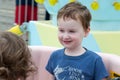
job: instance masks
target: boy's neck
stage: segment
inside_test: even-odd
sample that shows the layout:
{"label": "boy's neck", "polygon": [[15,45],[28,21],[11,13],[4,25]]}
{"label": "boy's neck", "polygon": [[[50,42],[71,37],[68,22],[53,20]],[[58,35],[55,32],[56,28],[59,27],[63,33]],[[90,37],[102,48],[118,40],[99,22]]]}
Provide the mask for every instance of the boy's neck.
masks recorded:
{"label": "boy's neck", "polygon": [[67,49],[66,47],[65,52],[65,54],[71,56],[78,56],[84,54],[86,50],[82,47],[78,49]]}

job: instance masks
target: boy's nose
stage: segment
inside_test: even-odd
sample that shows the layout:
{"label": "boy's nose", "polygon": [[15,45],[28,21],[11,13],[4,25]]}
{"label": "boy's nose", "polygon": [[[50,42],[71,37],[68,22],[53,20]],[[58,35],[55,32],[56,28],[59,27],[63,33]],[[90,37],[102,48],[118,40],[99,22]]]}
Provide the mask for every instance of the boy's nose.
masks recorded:
{"label": "boy's nose", "polygon": [[64,33],[63,37],[64,39],[68,39],[69,38],[69,34],[68,33]]}

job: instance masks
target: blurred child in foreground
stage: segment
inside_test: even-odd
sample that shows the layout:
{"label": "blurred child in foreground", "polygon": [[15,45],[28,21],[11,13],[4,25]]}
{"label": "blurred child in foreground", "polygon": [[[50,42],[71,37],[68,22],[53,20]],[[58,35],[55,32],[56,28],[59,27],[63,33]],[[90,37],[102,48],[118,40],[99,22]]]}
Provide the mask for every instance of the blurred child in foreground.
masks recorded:
{"label": "blurred child in foreground", "polygon": [[15,34],[5,31],[7,32],[0,32],[0,80],[26,80],[26,79],[29,75],[30,74],[35,72],[36,71],[36,67],[35,66],[31,60],[31,55],[28,47],[23,39]]}

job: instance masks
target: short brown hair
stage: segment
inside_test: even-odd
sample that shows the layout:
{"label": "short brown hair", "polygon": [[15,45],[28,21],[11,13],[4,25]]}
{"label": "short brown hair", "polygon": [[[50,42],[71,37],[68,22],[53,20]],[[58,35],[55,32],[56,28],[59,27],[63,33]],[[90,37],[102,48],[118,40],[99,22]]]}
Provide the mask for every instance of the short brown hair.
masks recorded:
{"label": "short brown hair", "polygon": [[83,26],[85,31],[90,25],[91,15],[89,11],[86,6],[85,6],[78,2],[71,2],[67,4],[58,11],[57,19],[62,18],[65,20],[69,18],[76,20],[82,21],[81,22]]}
{"label": "short brown hair", "polygon": [[1,32],[0,35],[0,80],[16,80],[20,79],[21,80],[25,80],[28,75],[29,72],[34,72],[36,70],[34,66],[33,68],[33,64],[31,60],[31,55],[28,47],[24,40],[19,36],[16,35],[10,32]]}

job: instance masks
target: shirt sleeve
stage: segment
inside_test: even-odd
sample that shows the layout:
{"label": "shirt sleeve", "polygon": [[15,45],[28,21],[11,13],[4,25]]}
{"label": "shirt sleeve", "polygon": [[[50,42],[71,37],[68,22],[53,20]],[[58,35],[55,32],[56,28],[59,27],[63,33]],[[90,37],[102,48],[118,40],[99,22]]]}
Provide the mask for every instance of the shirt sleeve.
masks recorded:
{"label": "shirt sleeve", "polygon": [[95,79],[93,80],[102,80],[104,78],[108,77],[109,75],[102,60],[103,59],[99,58],[96,60],[95,69]]}
{"label": "shirt sleeve", "polygon": [[53,60],[52,55],[51,55],[46,66],[46,70],[53,75],[54,74],[53,71],[53,66],[52,68],[53,64]]}

